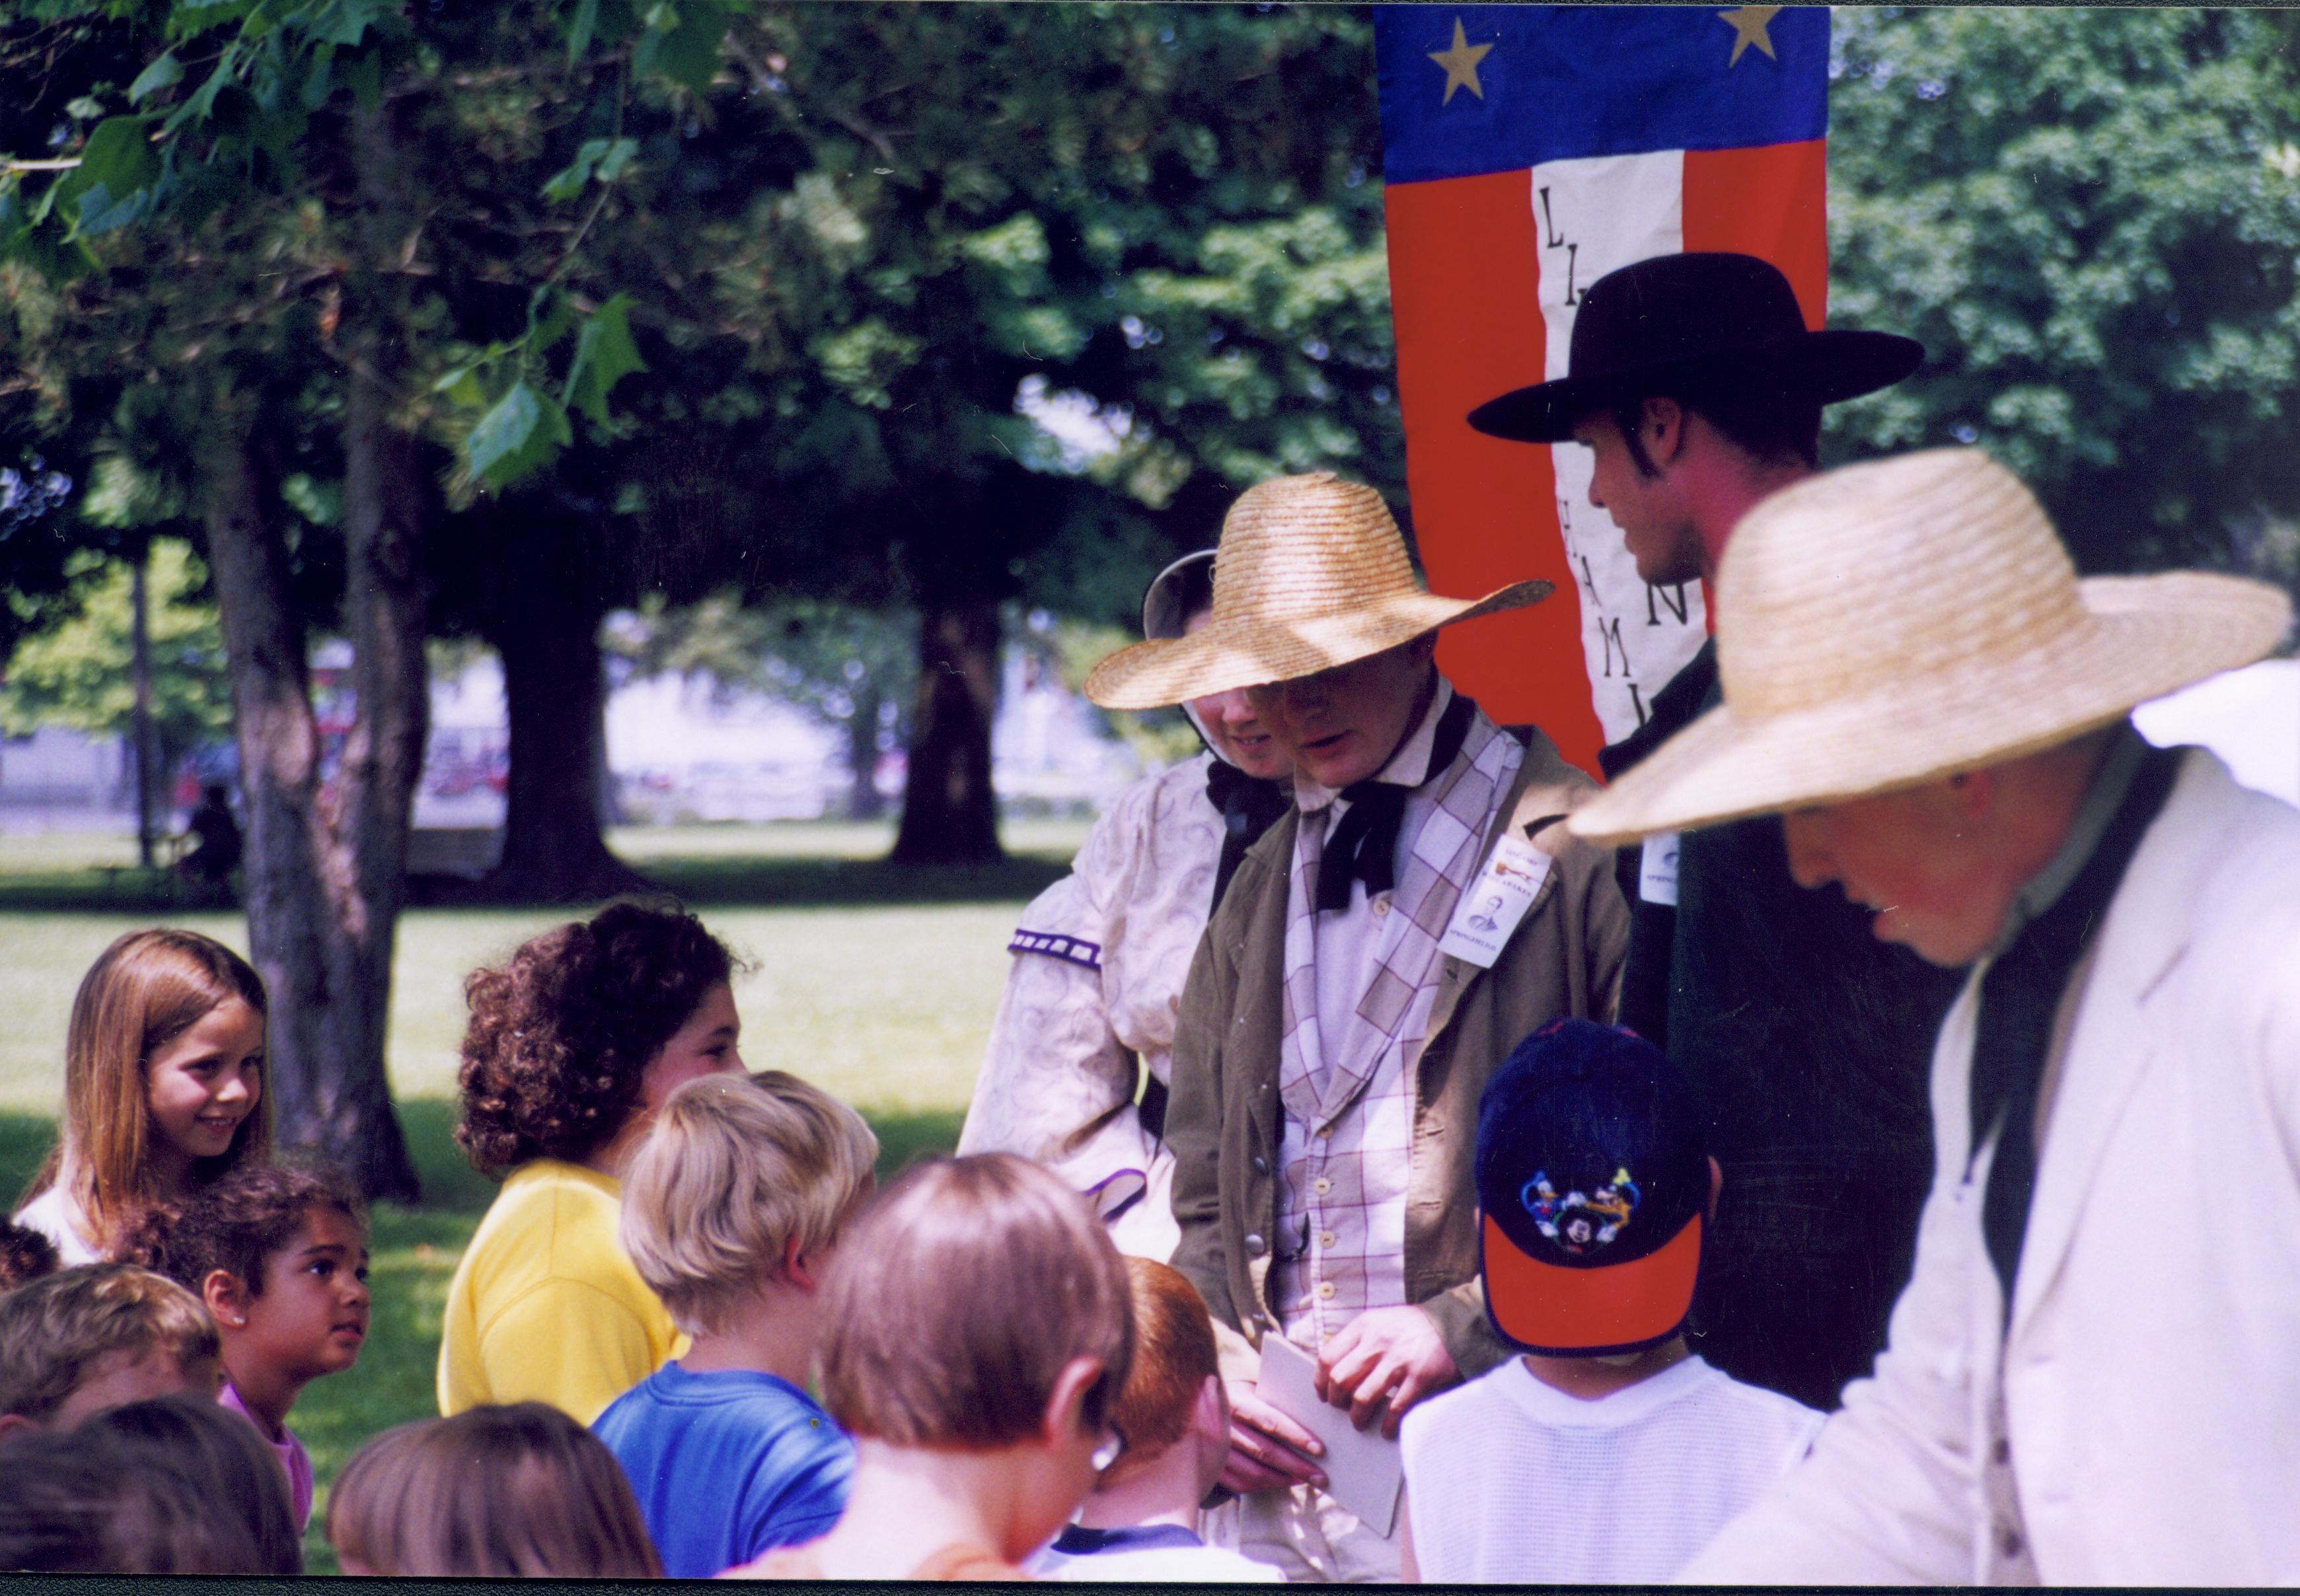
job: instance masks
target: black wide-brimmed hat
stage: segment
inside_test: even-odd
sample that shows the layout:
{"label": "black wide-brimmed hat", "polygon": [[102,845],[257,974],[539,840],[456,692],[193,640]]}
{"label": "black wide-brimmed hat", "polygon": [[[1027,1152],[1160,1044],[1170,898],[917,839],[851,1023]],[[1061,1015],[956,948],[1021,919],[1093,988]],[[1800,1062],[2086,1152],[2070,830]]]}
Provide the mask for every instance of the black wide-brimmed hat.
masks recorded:
{"label": "black wide-brimmed hat", "polygon": [[1899,335],[1848,329],[1807,330],[1787,277],[1769,262],[1742,254],[1696,252],[1653,257],[1604,275],[1587,289],[1572,328],[1567,377],[1512,391],[1477,407],[1467,418],[1473,429],[1499,437],[1541,444],[1568,441],[1574,425],[1592,411],[1681,386],[1759,387],[1822,404],[1845,400],[1888,387],[1911,374],[1924,356],[1921,344]]}

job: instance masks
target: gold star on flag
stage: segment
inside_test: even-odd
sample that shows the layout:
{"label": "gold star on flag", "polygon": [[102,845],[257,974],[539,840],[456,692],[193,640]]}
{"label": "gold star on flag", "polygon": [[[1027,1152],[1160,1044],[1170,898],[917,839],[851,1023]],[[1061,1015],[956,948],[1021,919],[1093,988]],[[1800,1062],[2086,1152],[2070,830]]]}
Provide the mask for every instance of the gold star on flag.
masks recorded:
{"label": "gold star on flag", "polygon": [[1477,73],[1478,64],[1494,46],[1490,44],[1471,46],[1467,42],[1462,24],[1457,17],[1454,22],[1453,43],[1447,51],[1429,53],[1429,58],[1445,69],[1446,79],[1440,107],[1448,103],[1455,90],[1465,87],[1482,101],[1483,92]]}
{"label": "gold star on flag", "polygon": [[1775,5],[1743,5],[1720,12],[1715,14],[1733,28],[1736,37],[1729,62],[1729,70],[1738,63],[1745,51],[1753,45],[1770,59],[1779,60],[1766,31],[1770,21],[1782,7]]}

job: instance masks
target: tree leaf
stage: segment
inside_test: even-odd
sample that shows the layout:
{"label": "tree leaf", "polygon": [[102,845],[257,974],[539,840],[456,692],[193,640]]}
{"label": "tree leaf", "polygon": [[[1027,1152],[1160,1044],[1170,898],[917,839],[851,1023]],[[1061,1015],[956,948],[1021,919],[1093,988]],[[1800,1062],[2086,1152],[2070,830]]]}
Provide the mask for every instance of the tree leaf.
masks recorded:
{"label": "tree leaf", "polygon": [[484,403],[484,395],[478,382],[475,364],[467,364],[452,369],[434,383],[432,391],[445,395],[460,407],[475,407]]}
{"label": "tree leaf", "polygon": [[579,62],[589,48],[598,21],[599,0],[578,0],[567,29],[570,63]]}
{"label": "tree leaf", "polygon": [[721,46],[729,22],[728,8],[717,0],[685,0],[676,7],[659,4],[649,15],[649,29],[632,56],[635,71],[658,74],[698,95],[705,94],[719,67]]}
{"label": "tree leaf", "polygon": [[162,124],[162,133],[171,133],[188,121],[207,119],[212,115],[219,94],[234,81],[238,59],[239,45],[236,40],[220,56],[215,69],[198,89],[184,100]]}
{"label": "tree leaf", "polygon": [[637,139],[626,137],[613,140],[600,158],[595,174],[596,180],[604,184],[612,184],[640,147]]}
{"label": "tree leaf", "polygon": [[354,55],[344,73],[345,80],[353,92],[356,103],[363,109],[373,107],[381,98],[385,63],[383,49],[379,45],[371,43]]}
{"label": "tree leaf", "polygon": [[149,189],[161,175],[162,161],[151,144],[147,131],[148,117],[134,115],[109,118],[96,125],[82,148],[79,166],[63,175],[51,188],[42,212],[51,206],[60,209],[71,236],[105,231],[134,220],[149,204]]}
{"label": "tree leaf", "polygon": [[650,370],[638,351],[628,327],[629,295],[618,294],[600,307],[584,324],[561,398],[604,430],[612,425],[606,402],[613,387],[624,376]]}
{"label": "tree leaf", "polygon": [[120,194],[146,186],[159,175],[160,160],[150,141],[145,116],[113,116],[98,124],[83,148],[80,166],[72,175],[91,186],[100,183]]}
{"label": "tree leaf", "polygon": [[325,104],[334,89],[332,46],[323,45],[314,51],[312,65],[304,79],[300,94],[300,103],[306,111],[316,111]]}
{"label": "tree leaf", "polygon": [[496,489],[505,487],[548,462],[571,441],[571,428],[562,405],[520,380],[482,417],[464,441],[464,462],[471,476]]}
{"label": "tree leaf", "polygon": [[302,28],[315,42],[354,47],[360,45],[383,6],[379,0],[329,0],[328,4],[317,6]]}
{"label": "tree leaf", "polygon": [[530,354],[541,354],[554,345],[576,326],[578,311],[563,291],[548,283],[538,287],[530,296],[528,308],[528,329],[523,337]]}
{"label": "tree leaf", "polygon": [[150,63],[132,82],[128,91],[128,99],[131,104],[139,103],[149,95],[174,85],[184,78],[183,69],[171,52],[163,54]]}
{"label": "tree leaf", "polygon": [[552,177],[539,190],[545,198],[562,202],[574,198],[590,179],[601,158],[607,151],[609,141],[595,138],[583,142],[571,164]]}
{"label": "tree leaf", "polygon": [[115,198],[107,187],[99,183],[83,191],[79,196],[79,214],[72,220],[70,236],[75,237],[92,237],[123,227],[141,219],[150,208],[150,190],[138,189]]}

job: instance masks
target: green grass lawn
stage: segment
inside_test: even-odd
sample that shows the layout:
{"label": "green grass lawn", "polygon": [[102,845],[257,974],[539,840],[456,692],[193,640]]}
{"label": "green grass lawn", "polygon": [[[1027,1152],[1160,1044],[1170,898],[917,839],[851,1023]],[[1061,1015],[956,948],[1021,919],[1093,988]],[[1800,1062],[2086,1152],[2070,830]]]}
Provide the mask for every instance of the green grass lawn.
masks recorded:
{"label": "green grass lawn", "polygon": [[[632,863],[687,897],[750,966],[736,985],[746,1065],[799,1073],[857,1106],[880,1134],[882,1178],[918,1155],[954,1146],[1008,960],[1004,947],[1021,902],[1059,871],[1084,834],[1079,824],[1039,822],[1005,827],[1015,858],[1004,866],[959,871],[904,871],[882,863],[887,827],[833,824],[617,833],[614,845]],[[573,911],[542,909],[416,909],[400,919],[388,1069],[426,1198],[421,1208],[380,1207],[371,1217],[372,1329],[357,1367],[308,1387],[290,1422],[311,1450],[322,1501],[305,1550],[314,1573],[335,1569],[320,1534],[326,1484],[358,1445],[389,1426],[435,1413],[433,1379],[445,1295],[454,1265],[495,1189],[464,1163],[451,1137],[462,976]],[[133,844],[113,837],[0,837],[0,1201],[20,1191],[48,1145],[61,1098],[61,1052],[73,991],[88,963],[121,931],[162,921],[197,928],[245,951],[245,922],[236,914],[155,912],[152,907],[104,907],[107,887],[123,900],[142,890],[127,876],[107,883],[95,866],[133,863]]]}

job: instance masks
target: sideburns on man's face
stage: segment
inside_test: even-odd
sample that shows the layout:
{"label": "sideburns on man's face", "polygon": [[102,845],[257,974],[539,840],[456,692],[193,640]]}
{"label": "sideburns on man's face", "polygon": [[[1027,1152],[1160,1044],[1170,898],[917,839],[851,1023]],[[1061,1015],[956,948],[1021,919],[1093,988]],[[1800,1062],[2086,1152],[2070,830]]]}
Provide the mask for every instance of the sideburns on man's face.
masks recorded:
{"label": "sideburns on man's face", "polygon": [[1328,788],[1338,789],[1377,774],[1391,759],[1435,692],[1434,632],[1379,654],[1309,677],[1249,689],[1249,702],[1291,756],[1296,768]]}

